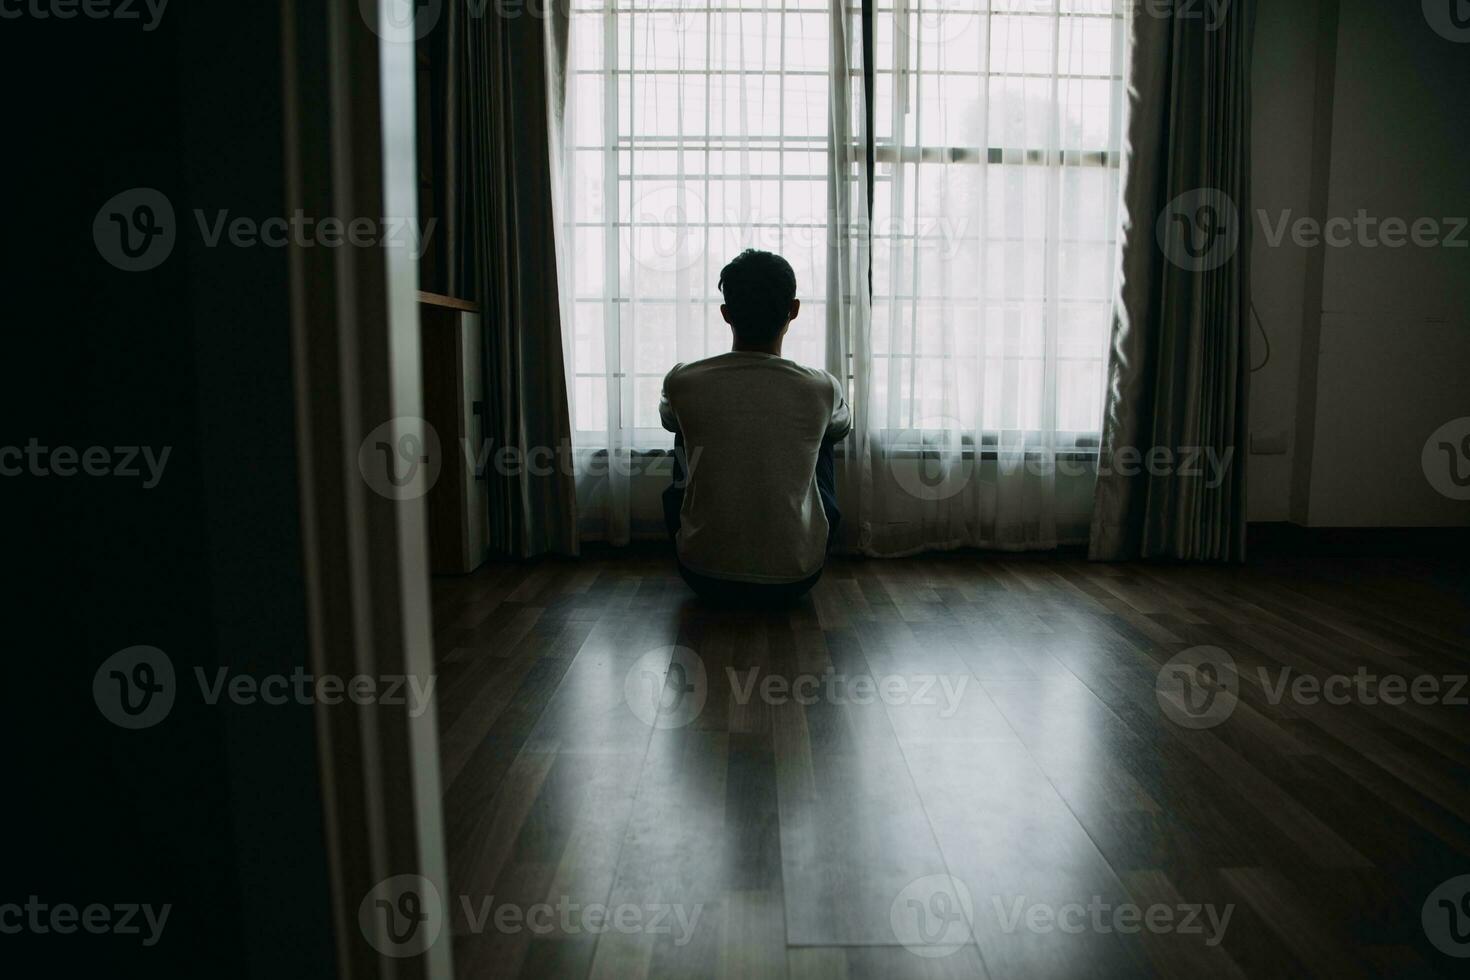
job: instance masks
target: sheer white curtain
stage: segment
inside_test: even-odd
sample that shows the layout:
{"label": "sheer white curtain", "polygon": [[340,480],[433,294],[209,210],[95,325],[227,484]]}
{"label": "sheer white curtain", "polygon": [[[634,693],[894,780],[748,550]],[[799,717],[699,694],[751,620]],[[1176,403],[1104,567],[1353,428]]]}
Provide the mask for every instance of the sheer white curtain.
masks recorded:
{"label": "sheer white curtain", "polygon": [[888,555],[941,547],[1043,548],[1086,539],[1086,508],[1058,506],[1058,454],[1068,490],[1084,487],[1100,421],[1114,267],[1126,23],[1108,0],[878,0],[875,117],[876,166],[873,214],[873,307],[871,332],[854,363],[857,398],[867,404],[858,526],[864,551]]}
{"label": "sheer white curtain", "polygon": [[862,64],[864,3],[845,0],[571,0],[570,25],[554,63],[564,66],[565,103],[560,122],[559,270],[584,535],[618,541],[662,530],[649,451],[672,445],[657,419],[659,384],[671,365],[721,352],[730,346],[715,287],[721,266],[746,246],[778,251],[795,268],[803,310],[789,333],[785,356],[827,369],[849,384],[856,425],[839,463],[841,499],[853,535],[845,544],[878,555],[952,546],[1045,547],[1086,534],[1086,507],[1078,507],[1080,526],[1058,530],[1054,464],[1058,451],[1096,444],[1109,317],[1125,28],[1112,0],[866,0],[875,46],[872,70]]}

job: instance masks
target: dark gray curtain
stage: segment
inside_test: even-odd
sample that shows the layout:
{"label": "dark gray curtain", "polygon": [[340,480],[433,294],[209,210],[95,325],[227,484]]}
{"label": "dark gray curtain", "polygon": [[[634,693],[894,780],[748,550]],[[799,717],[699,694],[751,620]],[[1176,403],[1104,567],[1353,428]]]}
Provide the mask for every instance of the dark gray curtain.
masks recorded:
{"label": "dark gray curtain", "polygon": [[1089,556],[1103,560],[1155,557],[1201,560],[1240,560],[1244,557],[1246,418],[1249,329],[1249,83],[1254,0],[1233,0],[1216,13],[1212,5],[1182,1],[1137,8],[1134,18],[1129,100],[1130,118],[1122,167],[1124,234]]}
{"label": "dark gray curtain", "polygon": [[481,305],[485,334],[485,433],[491,442],[486,477],[490,481],[492,550],[504,555],[527,557],[545,552],[576,554],[578,542],[568,400],[565,384],[553,224],[544,28],[545,18],[460,15],[455,26],[463,45],[464,111],[461,160],[466,178],[468,271]]}

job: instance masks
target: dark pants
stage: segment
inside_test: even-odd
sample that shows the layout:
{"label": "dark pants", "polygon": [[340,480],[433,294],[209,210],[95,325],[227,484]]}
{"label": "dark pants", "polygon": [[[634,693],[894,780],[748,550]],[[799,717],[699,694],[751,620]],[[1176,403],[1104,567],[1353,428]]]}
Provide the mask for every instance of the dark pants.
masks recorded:
{"label": "dark pants", "polygon": [[[796,599],[808,592],[821,577],[822,569],[798,582],[773,584],[741,582],[701,575],[687,568],[675,557],[680,573],[688,585],[701,597],[720,604],[741,605],[778,604]],[[832,444],[824,442],[820,447],[816,463],[815,476],[821,502],[829,527],[827,546],[829,552],[835,541],[841,518],[835,496],[835,466]],[[685,452],[682,434],[676,434],[672,485],[663,492],[664,517],[671,541],[676,540],[686,485]],[[752,528],[750,533],[759,533],[759,529]]]}

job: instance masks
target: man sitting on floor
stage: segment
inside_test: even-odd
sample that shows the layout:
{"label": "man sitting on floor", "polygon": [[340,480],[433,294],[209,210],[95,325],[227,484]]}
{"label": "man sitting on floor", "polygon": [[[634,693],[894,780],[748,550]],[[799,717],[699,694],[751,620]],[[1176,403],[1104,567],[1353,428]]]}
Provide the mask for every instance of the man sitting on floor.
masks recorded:
{"label": "man sitting on floor", "polygon": [[663,494],[664,511],[682,577],[705,598],[741,602],[797,598],[815,585],[839,526],[832,445],[848,434],[852,423],[841,384],[827,371],[802,366],[780,356],[783,338],[800,309],[792,267],[777,254],[747,249],[723,268],[718,285],[725,300],[719,311],[733,332],[731,352],[674,367],[664,380],[660,411],[663,427],[675,433],[674,484]]}

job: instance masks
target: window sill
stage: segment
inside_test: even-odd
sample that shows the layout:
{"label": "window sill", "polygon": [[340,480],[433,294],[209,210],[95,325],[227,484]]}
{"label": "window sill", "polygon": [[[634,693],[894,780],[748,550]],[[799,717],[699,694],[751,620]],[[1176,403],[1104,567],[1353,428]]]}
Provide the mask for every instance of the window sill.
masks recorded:
{"label": "window sill", "polygon": [[[1097,459],[1099,452],[1096,446],[1079,446],[1056,450],[1053,457],[1058,460],[1077,461],[1088,461]],[[942,454],[938,450],[900,447],[886,451],[889,458],[904,459],[940,459]],[[628,450],[630,457],[640,459],[654,459],[673,456],[674,452],[672,448]],[[998,460],[1001,454],[997,449],[981,448],[978,457],[982,462]],[[605,448],[583,450],[590,459],[606,459],[609,451]],[[959,452],[962,459],[976,459],[977,453],[973,446],[963,446]],[[834,448],[834,459],[846,458],[846,446],[840,442]],[[1025,450],[1027,458],[1041,458],[1042,454],[1038,449]]]}

